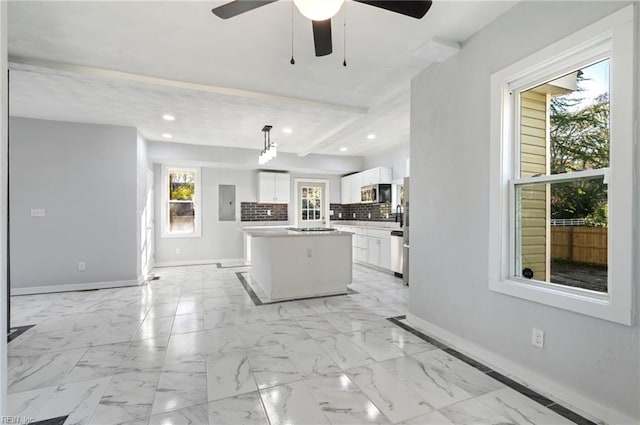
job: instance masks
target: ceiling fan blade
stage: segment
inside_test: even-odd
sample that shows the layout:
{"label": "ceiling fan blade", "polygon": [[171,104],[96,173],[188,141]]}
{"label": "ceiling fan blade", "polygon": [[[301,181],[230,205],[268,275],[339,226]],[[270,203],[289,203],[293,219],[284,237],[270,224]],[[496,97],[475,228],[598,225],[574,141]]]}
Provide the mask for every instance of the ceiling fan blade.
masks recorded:
{"label": "ceiling fan blade", "polygon": [[312,21],[313,32],[315,48],[315,53],[317,57],[324,56],[328,55],[332,53],[332,43],[331,22],[331,18],[323,21]]}
{"label": "ceiling fan blade", "polygon": [[354,1],[383,9],[404,15],[419,19],[423,17],[429,10],[432,4],[432,0],[417,0],[413,1],[401,0],[396,1],[390,0],[354,0]]}
{"label": "ceiling fan blade", "polygon": [[252,10],[274,2],[278,0],[235,0],[218,7],[212,9],[212,13],[219,17],[223,19],[227,19]]}

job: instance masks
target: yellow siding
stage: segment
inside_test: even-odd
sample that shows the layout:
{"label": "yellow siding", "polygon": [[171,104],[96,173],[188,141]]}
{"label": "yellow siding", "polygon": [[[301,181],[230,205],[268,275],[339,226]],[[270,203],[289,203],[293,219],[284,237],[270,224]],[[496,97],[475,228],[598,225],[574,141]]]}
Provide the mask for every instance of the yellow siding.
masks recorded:
{"label": "yellow siding", "polygon": [[[520,240],[521,268],[532,268],[535,280],[547,280],[547,223],[548,219],[547,204],[547,192],[546,185],[537,185],[523,190],[521,200],[521,219]],[[520,155],[520,163],[521,177],[525,178],[540,174],[545,174],[547,169],[547,104],[546,95],[530,92],[523,92],[521,97],[520,134],[521,138]]]}

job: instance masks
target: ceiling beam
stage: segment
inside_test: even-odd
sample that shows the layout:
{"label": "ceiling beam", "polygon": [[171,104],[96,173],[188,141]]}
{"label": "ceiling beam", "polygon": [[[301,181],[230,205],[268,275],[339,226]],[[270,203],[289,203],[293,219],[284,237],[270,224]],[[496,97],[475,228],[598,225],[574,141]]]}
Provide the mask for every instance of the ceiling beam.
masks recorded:
{"label": "ceiling beam", "polygon": [[314,108],[351,113],[360,116],[367,115],[368,108],[334,103],[317,101],[301,98],[285,96],[262,92],[187,82],[183,81],[166,79],[94,67],[90,67],[40,59],[9,56],[9,68],[29,72],[52,73],[65,73],[80,74],[100,78],[127,81],[172,88],[184,89],[217,94],[299,105]]}

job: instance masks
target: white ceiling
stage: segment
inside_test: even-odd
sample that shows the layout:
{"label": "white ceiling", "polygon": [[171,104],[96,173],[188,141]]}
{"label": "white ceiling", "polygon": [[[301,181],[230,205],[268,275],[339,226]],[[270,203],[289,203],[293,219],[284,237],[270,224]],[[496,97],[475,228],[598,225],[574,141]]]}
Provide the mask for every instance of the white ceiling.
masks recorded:
{"label": "white ceiling", "polygon": [[[346,2],[347,67],[342,67],[344,8],[333,20],[333,55],[315,58],[310,22],[294,9],[293,24],[295,65],[290,65],[292,2],[282,0],[228,20],[217,19],[210,10],[226,1],[195,2],[179,1],[110,2],[9,1],[9,49],[11,65],[11,111],[13,115],[49,119],[136,126],[146,139],[163,140],[162,133],[171,133],[175,142],[260,149],[263,124],[273,124],[272,137],[283,151],[301,154],[313,153],[340,154],[339,147],[349,147],[343,154],[363,155],[409,140],[409,80],[433,62],[455,53],[456,46],[512,6],[515,2],[457,1],[436,1],[422,21],[353,2]],[[177,116],[173,123],[161,120],[164,112]],[[284,126],[294,129],[291,135],[281,133]],[[365,138],[369,133],[377,134],[374,141]]]}

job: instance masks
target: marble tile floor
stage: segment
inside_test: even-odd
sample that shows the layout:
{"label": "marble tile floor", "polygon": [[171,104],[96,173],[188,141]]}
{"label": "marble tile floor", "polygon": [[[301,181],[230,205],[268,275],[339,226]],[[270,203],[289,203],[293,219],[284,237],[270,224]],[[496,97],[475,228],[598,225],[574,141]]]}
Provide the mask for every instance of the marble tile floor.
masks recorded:
{"label": "marble tile floor", "polygon": [[422,425],[481,424],[553,425],[580,423],[580,417],[573,422],[508,386],[510,382],[497,379],[457,358],[455,352],[403,328],[403,323],[386,320],[407,313],[408,289],[399,278],[361,266],[354,265],[354,294],[257,306],[240,283],[237,273],[248,270],[236,263],[154,269],[154,274],[161,278],[139,287],[12,297],[12,326],[34,325],[9,343],[8,409],[11,416],[40,421],[66,416],[65,425],[278,424],[418,424]]}

